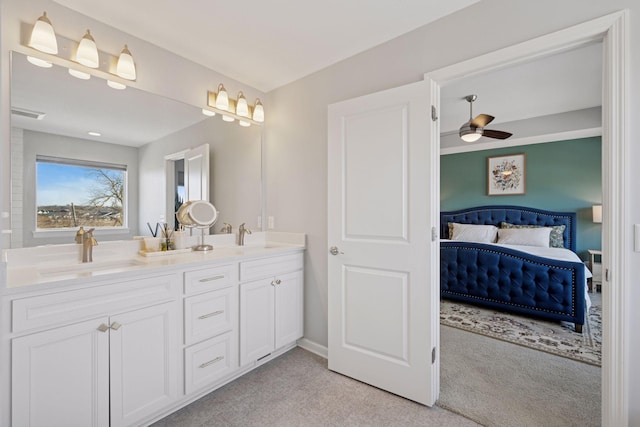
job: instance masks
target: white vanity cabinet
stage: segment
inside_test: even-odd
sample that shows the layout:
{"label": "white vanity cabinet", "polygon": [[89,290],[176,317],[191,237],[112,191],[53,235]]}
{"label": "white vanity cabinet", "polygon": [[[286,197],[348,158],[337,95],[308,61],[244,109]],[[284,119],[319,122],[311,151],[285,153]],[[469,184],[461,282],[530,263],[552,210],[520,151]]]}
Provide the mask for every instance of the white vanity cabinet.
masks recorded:
{"label": "white vanity cabinet", "polygon": [[303,335],[303,253],[289,254],[240,262],[240,365],[244,366],[256,361],[289,344],[293,343]]}
{"label": "white vanity cabinet", "polygon": [[177,398],[179,351],[179,275],[166,275],[119,283],[104,283],[99,286],[15,299],[11,302],[13,337],[11,341],[12,426],[120,426],[131,425],[161,410]]}
{"label": "white vanity cabinet", "polygon": [[185,272],[184,277],[184,345],[184,365],[185,393],[189,394],[213,384],[238,370],[238,263],[221,265]]}

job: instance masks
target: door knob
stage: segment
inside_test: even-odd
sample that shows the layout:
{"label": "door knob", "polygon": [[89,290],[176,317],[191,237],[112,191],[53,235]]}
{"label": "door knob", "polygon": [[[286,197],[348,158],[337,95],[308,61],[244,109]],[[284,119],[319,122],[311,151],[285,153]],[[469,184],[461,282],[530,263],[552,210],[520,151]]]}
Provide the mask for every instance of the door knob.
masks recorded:
{"label": "door knob", "polygon": [[329,250],[332,255],[344,254],[344,252],[340,251],[339,251],[338,247],[334,246],[331,246]]}

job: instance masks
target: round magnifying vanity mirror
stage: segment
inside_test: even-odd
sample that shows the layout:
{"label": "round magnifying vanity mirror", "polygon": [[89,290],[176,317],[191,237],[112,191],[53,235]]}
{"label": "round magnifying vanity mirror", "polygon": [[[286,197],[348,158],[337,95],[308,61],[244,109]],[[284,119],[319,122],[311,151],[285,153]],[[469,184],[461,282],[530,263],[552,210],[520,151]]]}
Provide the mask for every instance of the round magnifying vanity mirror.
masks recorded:
{"label": "round magnifying vanity mirror", "polygon": [[177,218],[181,225],[190,228],[201,228],[201,234],[200,243],[193,248],[195,251],[205,251],[212,250],[213,246],[204,243],[205,230],[214,225],[218,217],[218,212],[214,206],[207,201],[201,200],[194,201],[188,201],[181,206],[176,214]]}

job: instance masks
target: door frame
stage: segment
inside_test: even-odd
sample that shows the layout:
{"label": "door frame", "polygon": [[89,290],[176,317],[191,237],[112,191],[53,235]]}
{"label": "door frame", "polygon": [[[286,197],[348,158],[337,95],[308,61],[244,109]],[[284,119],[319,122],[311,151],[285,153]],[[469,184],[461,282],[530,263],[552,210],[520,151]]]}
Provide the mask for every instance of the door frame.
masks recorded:
{"label": "door frame", "polygon": [[[602,399],[602,415],[601,420],[603,425],[627,425],[629,421],[629,374],[628,337],[630,331],[628,297],[631,282],[628,267],[628,250],[632,242],[625,228],[629,222],[630,188],[631,183],[628,156],[630,145],[628,134],[628,104],[627,93],[629,78],[628,10],[623,10],[515,45],[424,74],[425,79],[432,79],[438,86],[445,86],[458,80],[569,50],[585,44],[603,41],[602,157],[603,171],[603,271],[608,272],[607,286],[603,286],[603,353],[601,389]],[[440,139],[436,134],[435,144],[439,149]],[[438,95],[435,106],[440,108]]]}

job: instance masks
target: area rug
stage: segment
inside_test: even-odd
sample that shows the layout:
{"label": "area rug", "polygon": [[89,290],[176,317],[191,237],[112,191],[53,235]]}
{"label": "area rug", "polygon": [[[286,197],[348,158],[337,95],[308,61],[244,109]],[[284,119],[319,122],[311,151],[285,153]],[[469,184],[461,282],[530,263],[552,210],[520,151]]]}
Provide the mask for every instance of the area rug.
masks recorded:
{"label": "area rug", "polygon": [[516,315],[443,299],[441,303],[440,320],[442,324],[524,346],[601,367],[601,347],[602,343],[601,320],[601,304],[594,301],[582,333],[575,332],[573,323],[564,322],[553,322]]}

